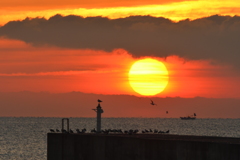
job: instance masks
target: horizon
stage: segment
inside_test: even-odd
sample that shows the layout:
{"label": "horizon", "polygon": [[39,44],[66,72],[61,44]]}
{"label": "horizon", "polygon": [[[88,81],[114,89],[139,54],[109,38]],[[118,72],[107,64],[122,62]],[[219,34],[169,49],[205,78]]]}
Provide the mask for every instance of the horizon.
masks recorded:
{"label": "horizon", "polygon": [[[97,106],[97,99],[103,100],[101,106],[104,111],[101,118],[178,118],[184,116],[193,115],[193,113],[197,113],[197,119],[225,119],[229,118],[234,119],[239,119],[239,112],[240,99],[230,98],[210,98],[198,97],[192,98],[170,97],[155,97],[151,98],[157,105],[155,106],[150,105],[150,98],[148,97],[140,97],[125,95],[109,95],[85,93],[78,92],[60,93],[38,92],[26,92],[4,93],[0,93],[0,107],[1,111],[0,116],[3,117],[54,117],[58,118],[62,117],[83,118],[94,118],[96,113],[91,110]],[[19,109],[14,109],[17,105]],[[10,100],[14,97],[14,101]],[[169,114],[165,114],[167,110]],[[216,106],[217,108],[217,114],[216,111]]]}

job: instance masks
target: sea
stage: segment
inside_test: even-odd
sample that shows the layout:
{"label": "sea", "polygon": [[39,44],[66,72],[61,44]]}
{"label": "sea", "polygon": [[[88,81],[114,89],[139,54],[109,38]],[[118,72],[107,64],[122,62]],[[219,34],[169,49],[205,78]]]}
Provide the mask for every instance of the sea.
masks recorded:
{"label": "sea", "polygon": [[[0,160],[47,160],[47,134],[52,129],[56,130],[57,129],[61,130],[62,126],[62,118],[38,117],[0,117]],[[240,138],[240,119],[206,119],[186,120],[182,120],[179,118],[102,118],[102,129],[121,129],[123,130],[138,129],[140,133],[143,130],[152,130],[156,129],[158,130],[165,131],[169,130],[171,132],[168,134],[187,135],[209,136],[230,137],[235,137]],[[69,126],[72,130],[76,132],[76,129],[80,129],[86,128],[87,132],[89,132],[96,127],[96,118],[72,118],[66,117],[69,118]],[[65,122],[65,128],[66,126],[66,120]]]}

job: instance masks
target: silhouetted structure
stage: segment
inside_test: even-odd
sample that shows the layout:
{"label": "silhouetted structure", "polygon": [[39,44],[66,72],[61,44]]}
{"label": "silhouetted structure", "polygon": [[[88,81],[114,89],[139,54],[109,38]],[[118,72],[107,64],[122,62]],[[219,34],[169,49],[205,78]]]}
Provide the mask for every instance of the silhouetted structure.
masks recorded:
{"label": "silhouetted structure", "polygon": [[[68,132],[69,134],[69,119],[67,118],[62,118],[62,131],[63,133]],[[64,129],[64,120],[68,121],[67,122],[67,130]]]}
{"label": "silhouetted structure", "polygon": [[74,134],[52,133],[48,133],[47,160],[52,160],[125,160],[187,160],[239,160],[240,154],[240,138],[215,137],[199,136],[173,135],[168,133],[156,134],[134,134],[131,130],[125,134],[93,134],[89,133],[83,134]]}
{"label": "silhouetted structure", "polygon": [[97,128],[96,132],[99,133],[101,133],[101,115],[103,112],[103,110],[100,105],[100,101],[101,103],[102,101],[98,99],[99,104],[98,105],[96,108],[97,109],[93,109],[97,114]]}

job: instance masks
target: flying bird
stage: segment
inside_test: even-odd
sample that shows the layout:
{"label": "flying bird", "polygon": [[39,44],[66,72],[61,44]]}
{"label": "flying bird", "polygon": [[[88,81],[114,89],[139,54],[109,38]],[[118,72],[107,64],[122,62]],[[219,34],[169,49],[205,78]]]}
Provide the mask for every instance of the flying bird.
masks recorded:
{"label": "flying bird", "polygon": [[151,103],[149,104],[154,105],[158,105],[156,104],[151,100],[150,99]]}
{"label": "flying bird", "polygon": [[102,102],[99,98],[98,101],[99,103]]}

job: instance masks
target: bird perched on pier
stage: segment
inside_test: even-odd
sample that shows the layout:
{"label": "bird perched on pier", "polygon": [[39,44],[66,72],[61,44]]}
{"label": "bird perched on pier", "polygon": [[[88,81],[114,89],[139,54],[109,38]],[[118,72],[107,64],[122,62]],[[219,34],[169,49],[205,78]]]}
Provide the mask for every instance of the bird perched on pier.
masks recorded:
{"label": "bird perched on pier", "polygon": [[154,129],[154,133],[158,133],[158,130],[156,129]]}
{"label": "bird perched on pier", "polygon": [[50,129],[50,132],[56,132],[52,129]]}
{"label": "bird perched on pier", "polygon": [[99,103],[102,102],[99,98],[98,101]]}
{"label": "bird perched on pier", "polygon": [[96,133],[96,129],[95,128],[91,130],[91,133]]}
{"label": "bird perched on pier", "polygon": [[165,133],[165,132],[160,130],[158,133]]}
{"label": "bird perched on pier", "polygon": [[82,133],[85,133],[87,131],[86,128],[83,128],[82,131]]}
{"label": "bird perched on pier", "polygon": [[81,133],[82,132],[78,129],[76,129],[77,133]]}
{"label": "bird perched on pier", "polygon": [[61,129],[62,133],[66,133],[68,132],[64,129]]}
{"label": "bird perched on pier", "polygon": [[156,104],[150,99],[151,103],[149,104],[154,105],[158,105]]}
{"label": "bird perched on pier", "polygon": [[60,130],[56,129],[56,132],[60,132]]}

